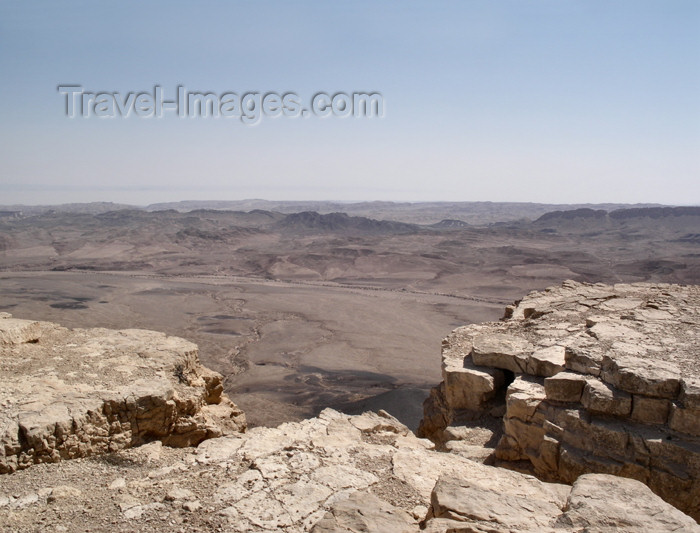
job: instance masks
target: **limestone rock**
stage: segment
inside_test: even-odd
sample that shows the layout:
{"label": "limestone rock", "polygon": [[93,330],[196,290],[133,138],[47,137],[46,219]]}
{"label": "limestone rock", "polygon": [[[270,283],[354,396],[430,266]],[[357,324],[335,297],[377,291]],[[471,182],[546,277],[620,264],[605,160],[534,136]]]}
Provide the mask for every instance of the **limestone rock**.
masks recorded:
{"label": "limestone rock", "polygon": [[633,395],[632,400],[632,406],[631,419],[640,422],[647,424],[656,424],[663,425],[667,423],[671,405],[671,401],[663,399],[651,398],[641,395]]}
{"label": "limestone rock", "polygon": [[[700,287],[642,283],[609,285],[568,282],[533,293],[508,308],[502,321],[458,328],[443,345],[443,368],[458,369],[513,372],[514,380],[506,373],[501,386],[495,379],[488,397],[469,403],[472,420],[492,416],[502,410],[504,432],[494,453],[497,464],[537,474],[542,480],[572,482],[585,473],[612,474],[643,481],[658,495],[695,518],[700,518],[700,439],[700,338],[697,332],[700,314]],[[450,395],[445,393],[449,379],[444,372],[445,381],[434,389],[424,405],[425,417],[419,429],[443,448],[457,453],[464,448],[449,427],[458,426],[465,398],[474,390],[467,379],[449,381]],[[498,400],[505,397],[505,406],[499,407]]]}
{"label": "limestone rock", "polygon": [[647,488],[636,481],[602,474],[587,474],[580,477],[574,484],[566,504],[566,511],[558,521],[558,526],[576,528],[586,531],[646,531],[693,532],[699,529],[694,520],[659,499]]}
{"label": "limestone rock", "polygon": [[465,360],[463,366],[457,368],[448,366],[445,370],[445,395],[448,402],[454,409],[479,409],[491,398],[504,382],[503,372],[497,369],[485,367],[478,367],[469,360]]}
{"label": "limestone rock", "polygon": [[477,366],[471,357],[465,357],[464,353],[472,353],[474,337],[478,335],[479,329],[478,326],[457,329],[443,341],[443,357],[442,370],[444,382],[443,394],[448,404],[455,409],[480,409],[495,393],[504,384],[504,375],[502,371],[494,368]]}
{"label": "limestone rock", "polygon": [[[570,486],[546,482],[514,471],[480,464],[456,454],[434,451],[386,413],[350,416],[326,409],[317,418],[205,440],[196,448],[164,448],[153,454],[158,447],[124,449],[109,456],[109,460],[81,460],[39,465],[4,476],[0,489],[1,526],[10,531],[41,531],[58,520],[69,531],[106,531],[146,529],[155,533],[209,531],[298,533],[303,532],[430,532],[465,531],[490,532],[535,531],[577,532],[584,530],[579,521],[587,518],[594,527],[601,523],[602,511],[585,512],[584,503],[594,507],[603,494],[615,513],[607,525],[618,531],[660,531],[662,526],[681,531],[697,531],[691,519],[666,504],[637,481],[628,481],[622,490],[612,490],[606,476],[592,476],[585,485]],[[64,495],[47,505],[44,498],[53,493]],[[634,527],[624,528],[628,517],[634,517]],[[71,487],[62,487],[65,478],[71,480]],[[535,382],[523,381],[520,390]],[[466,431],[454,430],[454,437]]]}
{"label": "limestone rock", "polygon": [[[474,365],[471,355],[474,340],[479,334],[482,327],[476,324],[456,329],[443,340],[442,383],[431,391],[429,398],[424,403],[424,416],[417,431],[420,436],[443,440],[441,434],[445,427],[478,417],[479,412],[489,407],[489,403],[505,383],[505,372],[500,369]],[[471,354],[465,357],[464,353]]]}
{"label": "limestone rock", "polygon": [[484,334],[477,336],[474,340],[472,351],[472,359],[475,365],[504,369],[518,373],[525,372],[528,359],[532,352],[533,348],[531,344],[525,339],[512,335],[497,333],[487,335]]}
{"label": "limestone rock", "polygon": [[682,388],[681,394],[679,398],[685,408],[692,409],[700,409],[700,378],[684,377],[681,384]]}
{"label": "limestone rock", "polygon": [[604,381],[624,391],[651,397],[674,399],[678,397],[680,390],[681,373],[677,365],[668,362],[645,359],[634,357],[615,357],[605,356],[603,360],[603,368],[602,377]]}
{"label": "limestone rock", "polygon": [[417,528],[414,519],[406,512],[391,505],[368,493],[356,492],[347,498],[334,504],[326,514],[312,529],[312,533],[335,533],[343,531],[351,532],[384,533],[407,533],[416,532]]}
{"label": "limestone rock", "polygon": [[40,323],[36,321],[18,319],[12,318],[12,315],[4,313],[0,320],[0,345],[12,345],[37,342],[41,335],[41,330]]}
{"label": "limestone rock", "polygon": [[194,495],[190,490],[180,487],[174,487],[166,494],[165,498],[167,501],[188,500],[192,500]]}
{"label": "limestone rock", "polygon": [[585,376],[578,373],[563,371],[545,379],[544,384],[547,399],[555,401],[579,403],[581,399],[586,382]]}
{"label": "limestone rock", "polygon": [[674,430],[682,433],[686,433],[691,435],[700,437],[700,409],[686,409],[673,404],[669,421],[669,427]]}
{"label": "limestone rock", "polygon": [[584,391],[581,398],[581,402],[587,410],[593,413],[605,414],[626,417],[630,415],[632,402],[630,394],[617,390],[603,382],[596,380],[589,380],[584,388]]}
{"label": "limestone rock", "polygon": [[530,375],[546,377],[553,376],[564,370],[565,366],[565,347],[558,345],[554,345],[537,349],[528,357],[526,365],[526,373]]}
{"label": "limestone rock", "polygon": [[75,487],[67,486],[57,486],[52,489],[50,493],[47,497],[47,501],[50,503],[59,500],[63,499],[76,498],[81,495],[81,491]]}
{"label": "limestone rock", "polygon": [[493,483],[488,480],[476,481],[472,479],[447,476],[439,478],[431,497],[431,513],[433,517],[447,519],[469,525],[477,531],[482,531],[487,526],[489,531],[542,531],[551,527],[565,505],[568,488],[563,486],[545,484],[529,476],[522,475],[506,484],[502,483]]}
{"label": "limestone rock", "polygon": [[228,398],[222,395],[221,377],[200,365],[195,344],[181,339],[145,330],[66,329],[53,324],[2,318],[0,326],[20,324],[3,330],[5,339],[0,348],[0,419],[0,473],[12,472],[38,463],[51,462],[111,452],[157,440],[171,446],[189,446],[225,433],[245,430],[245,417]]}

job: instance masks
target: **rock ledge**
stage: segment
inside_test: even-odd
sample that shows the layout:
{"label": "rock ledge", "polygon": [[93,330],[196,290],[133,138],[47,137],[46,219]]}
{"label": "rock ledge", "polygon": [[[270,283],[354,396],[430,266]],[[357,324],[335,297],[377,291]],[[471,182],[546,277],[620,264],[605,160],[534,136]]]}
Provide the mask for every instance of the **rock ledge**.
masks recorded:
{"label": "rock ledge", "polygon": [[449,449],[458,448],[451,440],[460,434],[459,427],[498,410],[504,402],[503,434],[494,453],[497,464],[530,472],[545,480],[572,483],[585,473],[605,473],[636,479],[648,485],[659,496],[695,518],[700,518],[700,287],[641,283],[610,286],[569,281],[560,286],[533,293],[508,308],[502,322],[460,327],[443,341],[443,381],[425,402],[420,432]]}
{"label": "rock ledge", "polygon": [[223,393],[222,377],[200,365],[196,345],[182,339],[144,330],[66,329],[55,324],[16,319],[4,312],[0,318],[0,473],[7,473],[36,464],[112,452],[156,440],[172,446],[192,446],[205,439],[245,429],[245,416]]}

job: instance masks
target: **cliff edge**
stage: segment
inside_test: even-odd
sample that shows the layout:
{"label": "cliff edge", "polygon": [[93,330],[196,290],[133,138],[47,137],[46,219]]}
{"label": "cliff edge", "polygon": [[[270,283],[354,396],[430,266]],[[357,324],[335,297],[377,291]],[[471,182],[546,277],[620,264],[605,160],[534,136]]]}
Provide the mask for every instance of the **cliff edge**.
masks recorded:
{"label": "cliff edge", "polygon": [[424,404],[424,415],[419,432],[447,449],[460,450],[459,439],[480,425],[502,419],[502,435],[490,460],[496,464],[535,474],[542,480],[572,483],[585,473],[606,473],[642,481],[661,497],[695,518],[700,518],[700,287],[642,283],[613,285],[587,284],[568,281],[561,286],[533,293],[508,308],[501,322],[459,327],[443,341],[443,381]]}
{"label": "cliff edge", "polygon": [[222,376],[199,364],[197,346],[183,339],[145,330],[69,329],[50,323],[17,319],[4,312],[0,318],[0,473],[7,473],[39,463],[52,462],[112,452],[157,440],[172,446],[193,446],[205,439],[245,430],[245,416],[223,393]]}

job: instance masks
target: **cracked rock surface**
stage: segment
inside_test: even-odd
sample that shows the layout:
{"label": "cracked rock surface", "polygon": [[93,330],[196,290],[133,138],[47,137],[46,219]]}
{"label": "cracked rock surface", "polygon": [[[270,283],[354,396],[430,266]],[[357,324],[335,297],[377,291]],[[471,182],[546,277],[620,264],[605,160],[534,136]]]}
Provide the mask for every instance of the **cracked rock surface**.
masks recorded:
{"label": "cracked rock surface", "polygon": [[666,503],[637,481],[597,474],[583,476],[572,486],[544,482],[528,475],[475,462],[455,454],[436,452],[431,442],[415,437],[406,427],[384,412],[350,416],[328,409],[313,419],[206,440],[196,448],[167,448],[156,442],[111,454],[52,464],[43,464],[5,476],[0,487],[0,531],[137,531],[161,533],[207,531],[248,532],[330,532],[417,533],[422,530],[438,533],[461,531],[483,532],[642,531],[698,532],[696,521]]}

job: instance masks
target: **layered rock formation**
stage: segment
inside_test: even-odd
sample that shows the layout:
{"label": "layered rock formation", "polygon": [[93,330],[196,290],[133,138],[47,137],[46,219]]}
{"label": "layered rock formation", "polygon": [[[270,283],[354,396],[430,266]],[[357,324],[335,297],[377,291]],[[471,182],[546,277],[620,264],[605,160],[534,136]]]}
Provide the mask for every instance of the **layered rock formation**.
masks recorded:
{"label": "layered rock formation", "polygon": [[159,439],[170,446],[192,446],[205,439],[245,429],[245,416],[223,393],[222,376],[199,365],[196,345],[181,339],[150,331],[136,330],[115,331],[103,329],[66,329],[55,324],[16,319],[5,313],[0,316],[0,473],[8,473],[37,463],[50,462],[111,452]]}
{"label": "layered rock formation", "polygon": [[558,287],[532,293],[508,309],[502,322],[460,327],[443,341],[443,380],[423,406],[425,413],[420,432],[451,449],[468,421],[503,413],[503,434],[495,451],[496,463],[535,473],[540,479],[573,483],[584,473],[606,473],[640,480],[667,501],[698,519],[700,507],[700,288],[664,284],[594,285],[568,282]]}
{"label": "layered rock formation", "polygon": [[474,462],[459,456],[433,451],[431,442],[416,438],[407,428],[385,413],[349,416],[327,409],[317,418],[204,441],[195,449],[168,449],[155,443],[109,455],[104,461],[97,458],[39,465],[4,477],[0,490],[0,522],[7,531],[36,531],[60,524],[64,531],[150,531],[315,532],[417,533],[423,529],[432,533],[463,532],[665,531],[696,532],[700,529],[692,519],[661,500],[639,482],[601,474],[583,476],[572,486],[543,482],[531,476]]}

